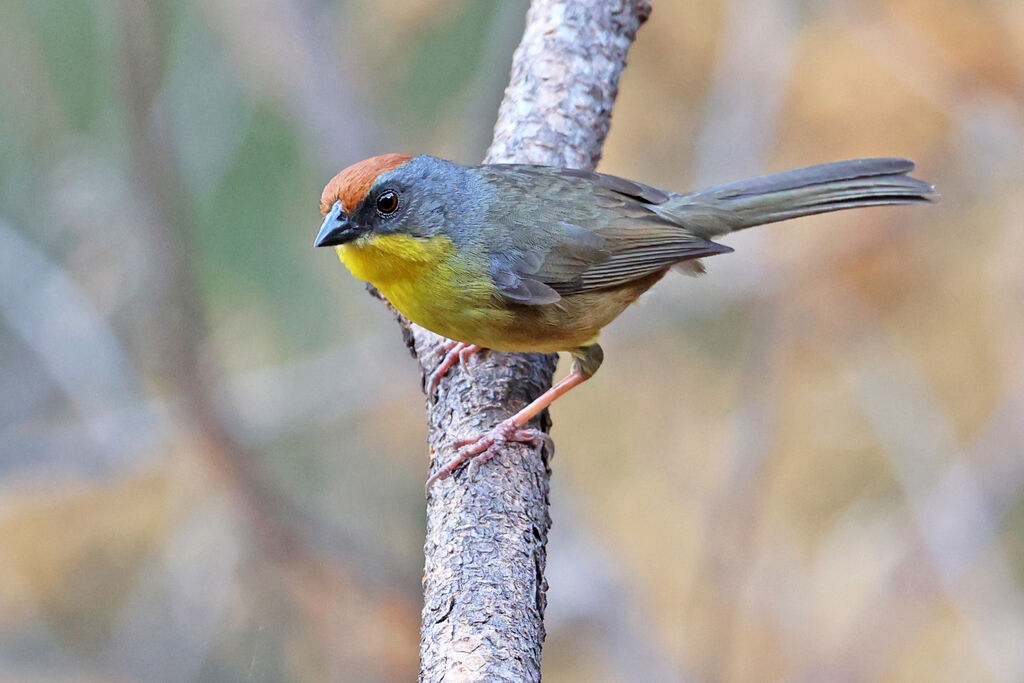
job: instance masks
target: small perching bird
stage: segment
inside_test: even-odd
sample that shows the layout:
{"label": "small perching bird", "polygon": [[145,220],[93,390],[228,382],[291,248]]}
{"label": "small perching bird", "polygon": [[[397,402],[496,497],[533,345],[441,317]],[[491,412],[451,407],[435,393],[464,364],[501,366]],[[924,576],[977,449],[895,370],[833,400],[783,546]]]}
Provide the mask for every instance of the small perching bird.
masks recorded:
{"label": "small perching bird", "polygon": [[760,177],[689,194],[678,194],[614,176],[564,168],[508,164],[467,167],[426,155],[389,154],[369,158],[342,171],[323,190],[320,209],[325,218],[314,245],[333,248],[354,276],[371,283],[408,319],[452,341],[427,387],[431,394],[450,367],[482,349],[517,352],[569,352],[574,358],[571,372],[548,391],[488,432],[457,443],[458,454],[426,483],[442,480],[472,458],[483,463],[494,445],[506,441],[542,442],[547,435],[526,425],[553,401],[594,374],[603,360],[598,333],[673,267],[693,273],[704,272],[699,259],[733,250],[711,240],[733,231],[792,218],[859,207],[927,202],[935,196],[934,186],[908,176],[915,164],[899,158],[862,159],[829,163]]}

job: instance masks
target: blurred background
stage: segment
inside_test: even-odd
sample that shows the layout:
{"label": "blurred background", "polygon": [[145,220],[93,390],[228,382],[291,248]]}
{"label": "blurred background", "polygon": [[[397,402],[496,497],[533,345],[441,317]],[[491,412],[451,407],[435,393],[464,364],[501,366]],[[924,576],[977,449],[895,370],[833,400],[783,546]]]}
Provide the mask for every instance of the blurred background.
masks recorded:
{"label": "blurred background", "polygon": [[[322,0],[0,0],[0,679],[23,681],[411,680],[416,674],[426,467],[424,410],[418,375],[389,313],[324,250],[312,250],[320,189],[334,172],[367,155],[391,151],[427,152],[469,164],[482,158],[523,23],[526,2]],[[605,332],[606,364],[592,382],[556,405],[545,676],[552,681],[760,680],[1024,681],[1024,64],[1024,4],[1017,0],[658,0],[630,55],[600,170],[678,191],[842,157],[909,156],[943,194],[938,205],[857,211],[766,227],[728,238],[737,253],[709,260],[704,278],[669,277]]]}

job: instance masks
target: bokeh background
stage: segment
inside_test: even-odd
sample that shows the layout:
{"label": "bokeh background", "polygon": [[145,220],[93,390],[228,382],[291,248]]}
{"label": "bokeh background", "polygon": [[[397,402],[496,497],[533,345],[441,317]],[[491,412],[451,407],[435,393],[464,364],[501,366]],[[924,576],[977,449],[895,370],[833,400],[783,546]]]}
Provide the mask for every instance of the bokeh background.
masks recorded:
{"label": "bokeh background", "polygon": [[[0,0],[0,680],[23,681],[411,680],[416,673],[426,466],[423,401],[417,372],[388,313],[325,250],[312,250],[320,188],[337,170],[372,153],[424,151],[470,164],[482,158],[523,22],[526,2],[395,0]],[[837,158],[908,155],[943,194],[939,205],[849,212],[752,230],[727,239],[737,253],[710,260],[704,278],[669,277],[605,332],[606,364],[591,383],[557,404],[545,676],[551,681],[1024,681],[1024,89],[1024,4],[1017,0],[660,0],[631,53],[600,169],[677,191]]]}

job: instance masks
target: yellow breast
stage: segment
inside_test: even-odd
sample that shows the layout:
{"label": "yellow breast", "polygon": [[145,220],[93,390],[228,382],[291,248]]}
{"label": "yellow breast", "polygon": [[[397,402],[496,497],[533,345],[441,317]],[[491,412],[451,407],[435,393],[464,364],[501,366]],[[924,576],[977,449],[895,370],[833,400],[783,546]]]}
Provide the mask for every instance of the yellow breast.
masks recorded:
{"label": "yellow breast", "polygon": [[484,259],[456,258],[456,247],[448,237],[419,238],[403,234],[387,235],[368,235],[335,248],[339,258],[356,278],[372,283],[403,315],[420,325],[445,336],[470,343],[480,343],[489,340],[508,324],[511,314],[495,306],[492,283]]}

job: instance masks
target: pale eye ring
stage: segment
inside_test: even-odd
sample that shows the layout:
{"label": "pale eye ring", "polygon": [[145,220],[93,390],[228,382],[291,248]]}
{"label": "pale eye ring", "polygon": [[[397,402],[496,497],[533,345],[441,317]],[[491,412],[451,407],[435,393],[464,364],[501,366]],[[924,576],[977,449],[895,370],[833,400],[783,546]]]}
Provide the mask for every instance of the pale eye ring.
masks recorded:
{"label": "pale eye ring", "polygon": [[393,190],[385,190],[378,195],[375,203],[376,209],[381,215],[385,216],[393,214],[399,207],[399,198],[397,193]]}

